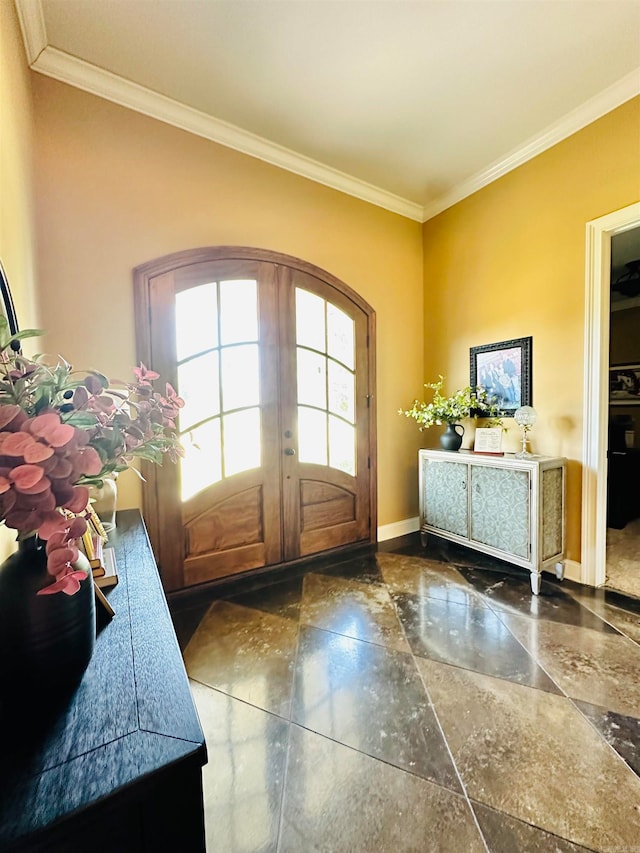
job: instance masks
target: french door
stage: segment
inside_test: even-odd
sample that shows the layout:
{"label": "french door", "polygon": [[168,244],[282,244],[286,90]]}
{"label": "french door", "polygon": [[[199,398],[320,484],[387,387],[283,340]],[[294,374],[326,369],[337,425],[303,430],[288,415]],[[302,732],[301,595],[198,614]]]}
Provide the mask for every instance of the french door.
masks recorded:
{"label": "french door", "polygon": [[287,563],[312,554],[359,542],[375,540],[375,483],[373,383],[374,313],[352,290],[327,273],[295,259],[261,250],[221,248],[182,253],[137,268],[135,276],[137,327],[140,358],[172,383],[185,401],[178,425],[186,455],[178,464],[145,468],[144,513],[166,590],[171,590],[262,567]]}

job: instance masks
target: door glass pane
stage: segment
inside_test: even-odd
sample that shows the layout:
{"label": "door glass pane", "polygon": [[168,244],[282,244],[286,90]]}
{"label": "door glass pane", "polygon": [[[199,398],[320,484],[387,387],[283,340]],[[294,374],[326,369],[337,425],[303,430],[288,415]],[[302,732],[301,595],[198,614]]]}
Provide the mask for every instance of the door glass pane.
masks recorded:
{"label": "door glass pane", "polygon": [[329,465],[355,477],[355,428],[339,418],[329,415]]}
{"label": "door glass pane", "polygon": [[210,349],[218,345],[217,302],[217,284],[215,282],[205,284],[177,293],[175,301],[176,321],[176,337],[177,357],[179,361],[197,353]]}
{"label": "door glass pane", "polygon": [[259,396],[260,382],[258,344],[250,344],[223,349],[221,353],[222,365],[222,389],[223,411],[258,405],[260,401]]}
{"label": "door glass pane", "polygon": [[223,419],[224,443],[223,447],[224,463],[224,476],[228,477],[241,472],[261,466],[261,450],[260,411],[258,407],[226,415]]}
{"label": "door glass pane", "polygon": [[331,303],[327,303],[327,344],[328,354],[351,369],[354,369],[354,321],[344,312]]}
{"label": "door glass pane", "polygon": [[326,465],[328,456],[327,449],[327,432],[326,413],[303,406],[298,406],[298,455],[301,462]]}
{"label": "door glass pane", "polygon": [[185,401],[185,405],[179,416],[180,430],[185,431],[195,424],[208,419],[220,413],[218,357],[218,351],[213,351],[197,357],[178,366],[178,392]]}
{"label": "door glass pane", "polygon": [[355,395],[354,382],[354,375],[348,370],[332,361],[329,361],[329,410],[354,423],[354,399]]}
{"label": "door glass pane", "polygon": [[306,347],[315,349],[321,352],[326,352],[325,321],[325,300],[305,290],[296,287],[296,339],[298,344]]}
{"label": "door glass pane", "polygon": [[257,281],[253,280],[234,280],[220,282],[220,332],[222,345],[258,340]]}
{"label": "door glass pane", "polygon": [[185,457],[180,460],[181,472],[181,499],[185,501],[206,487],[222,479],[220,427],[220,419],[217,418],[191,431],[181,434],[181,441],[185,450]]}
{"label": "door glass pane", "polygon": [[297,387],[298,403],[314,406],[318,408],[326,409],[327,405],[326,372],[326,357],[315,352],[297,347]]}

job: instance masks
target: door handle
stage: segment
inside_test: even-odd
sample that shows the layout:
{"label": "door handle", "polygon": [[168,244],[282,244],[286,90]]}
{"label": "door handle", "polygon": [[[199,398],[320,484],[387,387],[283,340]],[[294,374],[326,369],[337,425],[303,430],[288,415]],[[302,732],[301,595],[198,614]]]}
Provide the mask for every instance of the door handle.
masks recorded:
{"label": "door handle", "polygon": [[284,449],[284,454],[288,456],[294,456],[296,452],[294,448],[288,447]]}

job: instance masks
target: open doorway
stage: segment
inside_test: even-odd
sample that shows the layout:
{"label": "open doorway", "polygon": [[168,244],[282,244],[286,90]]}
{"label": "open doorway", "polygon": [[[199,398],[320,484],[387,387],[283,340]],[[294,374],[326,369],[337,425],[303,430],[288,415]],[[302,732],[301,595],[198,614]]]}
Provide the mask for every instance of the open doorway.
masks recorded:
{"label": "open doorway", "polygon": [[581,560],[582,564],[581,581],[593,586],[604,586],[606,578],[608,431],[609,409],[609,356],[610,334],[609,322],[611,298],[611,244],[614,236],[640,227],[640,203],[636,203],[587,223],[586,228],[585,350],[585,372],[583,426],[583,480]]}
{"label": "open doorway", "polygon": [[640,597],[640,334],[640,226],[611,236],[609,393],[606,556],[606,587]]}

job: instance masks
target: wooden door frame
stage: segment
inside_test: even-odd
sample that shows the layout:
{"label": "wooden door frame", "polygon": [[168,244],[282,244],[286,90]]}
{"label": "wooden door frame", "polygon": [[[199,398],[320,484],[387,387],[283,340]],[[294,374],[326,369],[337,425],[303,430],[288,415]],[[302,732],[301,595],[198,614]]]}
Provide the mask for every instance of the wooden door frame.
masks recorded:
{"label": "wooden door frame", "polygon": [[[167,255],[137,266],[133,273],[135,326],[137,359],[149,366],[154,366],[150,329],[151,307],[151,281],[157,277],[191,265],[224,260],[250,260],[269,263],[307,273],[334,288],[353,302],[367,317],[367,350],[369,385],[368,427],[370,464],[369,481],[370,533],[369,541],[374,544],[377,540],[377,451],[376,382],[376,317],[374,309],[355,291],[345,283],[325,270],[311,263],[298,258],[274,251],[243,246],[214,246],[181,251]],[[143,491],[143,513],[151,542],[155,550],[160,542],[156,466],[143,462],[142,471],[147,484]],[[163,582],[168,590],[179,588],[181,584],[180,579],[163,575]],[[168,376],[168,381],[177,386],[176,376]]]}

